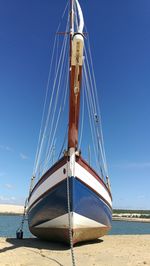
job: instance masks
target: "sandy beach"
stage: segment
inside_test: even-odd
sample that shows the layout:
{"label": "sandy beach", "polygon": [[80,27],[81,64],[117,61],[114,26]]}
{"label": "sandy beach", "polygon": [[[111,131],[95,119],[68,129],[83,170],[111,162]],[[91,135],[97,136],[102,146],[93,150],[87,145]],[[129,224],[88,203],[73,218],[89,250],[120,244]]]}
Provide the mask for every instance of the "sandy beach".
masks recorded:
{"label": "sandy beach", "polygon": [[[84,266],[82,265],[91,266],[135,266],[150,265],[150,235],[128,235],[120,236],[106,236],[99,240],[93,242],[89,242],[83,245],[83,244],[74,247],[74,250],[76,262],[76,266]],[[35,238],[33,239],[27,239],[19,240],[8,238],[0,238],[0,265],[23,266],[39,266],[37,265],[46,266],[72,266],[70,252],[69,248],[65,245],[57,243],[51,243],[42,241]]]}
{"label": "sandy beach", "polygon": [[10,205],[6,204],[0,204],[0,213],[3,214],[23,214],[24,207],[20,205],[12,205],[8,204]]}
{"label": "sandy beach", "polygon": [[130,217],[131,218],[125,217],[113,217],[113,219],[111,220],[116,221],[124,221],[133,222],[137,222],[150,223],[150,219],[148,218],[136,218],[132,217],[134,218]]}

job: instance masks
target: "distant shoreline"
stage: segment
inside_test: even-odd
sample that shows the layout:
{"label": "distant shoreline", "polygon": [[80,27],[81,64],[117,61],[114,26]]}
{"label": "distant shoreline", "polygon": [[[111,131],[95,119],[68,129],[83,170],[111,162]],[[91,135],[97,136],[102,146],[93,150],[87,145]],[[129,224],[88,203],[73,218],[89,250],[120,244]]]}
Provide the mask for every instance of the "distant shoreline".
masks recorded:
{"label": "distant shoreline", "polygon": [[0,215],[22,215],[24,210],[24,206],[18,205],[2,204],[0,204]]}
{"label": "distant shoreline", "polygon": [[22,213],[17,213],[13,212],[15,213],[9,212],[4,213],[0,212],[0,216],[22,216],[24,214]]}
{"label": "distant shoreline", "polygon": [[[119,217],[113,217],[112,220],[115,221],[122,221],[135,222],[150,223],[150,219],[149,218],[145,219],[141,218],[135,218]],[[0,210],[0,216],[19,216],[23,215],[23,211],[22,213],[14,211],[15,212],[1,212]]]}
{"label": "distant shoreline", "polygon": [[[114,210],[113,216],[112,220],[115,221],[122,221],[137,222],[150,223],[150,220],[149,215],[147,218],[143,217],[139,217],[145,213],[145,215],[147,215],[149,214],[149,211],[144,211],[142,209],[140,213],[140,210],[136,211],[134,209],[133,213],[132,210],[129,214],[129,211],[125,210]],[[3,216],[12,215],[22,215],[24,210],[24,206],[20,205],[0,204],[0,216],[5,215]],[[146,213],[148,212],[148,214]]]}
{"label": "distant shoreline", "polygon": [[139,222],[150,223],[150,210],[128,210],[114,209],[113,212],[113,221],[124,221],[135,222]]}
{"label": "distant shoreline", "polygon": [[129,217],[131,218],[125,217],[113,217],[112,220],[115,221],[122,221],[135,222],[150,223],[150,218],[133,218]]}

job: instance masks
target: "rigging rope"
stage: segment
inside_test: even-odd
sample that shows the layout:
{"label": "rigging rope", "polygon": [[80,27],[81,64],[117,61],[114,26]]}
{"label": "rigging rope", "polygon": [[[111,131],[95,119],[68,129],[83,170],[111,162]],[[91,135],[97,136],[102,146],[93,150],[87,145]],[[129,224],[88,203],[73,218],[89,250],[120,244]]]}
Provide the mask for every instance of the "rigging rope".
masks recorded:
{"label": "rigging rope", "polygon": [[[64,97],[61,97],[61,102],[58,115],[56,119],[55,120],[55,115],[57,115],[56,111],[57,111],[58,96],[59,94],[60,84],[61,84],[64,82],[60,82],[62,81],[60,77],[58,86],[56,98],[54,107],[54,111],[53,116],[51,122],[51,127],[49,135],[49,139],[47,148],[47,152],[45,158],[48,158],[49,156],[49,152],[48,152],[51,148],[51,147],[53,144],[54,137],[55,137],[58,125],[58,123],[62,116],[65,104],[67,93],[67,89],[68,89],[67,85],[65,86],[64,84],[65,89],[64,93]],[[61,70],[61,78],[62,76],[64,77],[62,70],[63,71],[64,71],[64,67]],[[55,125],[55,131],[54,128],[54,123],[57,118],[57,122],[55,123],[56,127]],[[62,61],[62,66],[64,66],[64,61],[63,63]],[[67,72],[69,72],[69,67],[68,70]],[[66,83],[68,83],[67,81]],[[53,136],[52,134],[53,132]],[[66,72],[66,69],[65,70]],[[64,83],[65,84],[65,81]]]}
{"label": "rigging rope", "polygon": [[[58,78],[59,72],[61,75],[62,73],[62,69],[63,63],[61,66],[62,57],[65,61],[64,56],[67,54],[66,51],[67,38],[65,36],[64,38],[62,48],[61,48],[59,61],[57,65],[57,71],[54,82],[51,95],[48,111],[47,117],[45,122],[45,126],[43,129],[44,117],[45,113],[45,109],[47,101],[48,90],[51,76],[51,72],[50,70],[49,76],[47,88],[47,90],[45,102],[43,114],[42,122],[39,139],[39,144],[37,150],[36,160],[35,161],[34,174],[38,172],[38,169],[41,164],[41,159],[42,153],[44,148],[45,138],[47,138],[46,133],[48,129],[50,122],[51,113],[53,118],[50,131],[49,138],[49,140],[52,136],[51,137],[52,130],[54,123],[54,119],[55,113],[53,112],[53,108],[52,108],[54,100],[54,94],[56,93],[55,89],[59,79],[59,83],[57,89],[57,93],[58,95],[58,90],[60,87],[60,81],[61,77]],[[54,54],[56,50],[54,46],[53,56],[51,61],[51,65],[53,64],[53,60]],[[68,18],[66,28],[66,30],[68,30],[69,24],[69,15]],[[55,100],[55,110],[56,112],[57,99],[56,97]],[[48,143],[46,155],[47,154],[48,155],[49,144]],[[54,45],[55,47],[56,41],[56,40],[55,40]],[[66,93],[65,95],[65,100],[66,98]],[[60,72],[61,69],[61,73]]]}
{"label": "rigging rope", "polygon": [[94,71],[93,61],[92,58],[90,44],[90,39],[88,39],[88,43],[87,41],[89,54],[90,59],[92,72],[93,78],[94,86],[93,86],[96,97],[96,105],[98,109],[98,112],[100,120],[100,128],[99,126],[100,133],[102,144],[104,158],[106,175],[108,175],[108,171],[106,159],[105,149],[104,145],[104,141],[102,129],[101,117],[100,106],[98,102],[98,92],[96,82]]}
{"label": "rigging rope", "polygon": [[[52,92],[52,94],[49,107],[48,114],[46,122],[46,124],[43,135],[44,136],[48,126],[50,116],[51,112],[53,99],[56,85],[58,75],[59,71],[59,68],[61,64],[61,55],[62,55],[64,59],[64,46],[63,46],[58,65],[57,72],[55,78],[53,87]],[[54,120],[55,110],[56,112],[56,107],[58,99],[58,95],[59,89],[60,88],[58,85],[57,89],[55,101],[55,107],[54,109],[52,121],[51,128],[49,136],[51,136],[52,128]],[[66,47],[66,39],[64,39],[64,43],[63,43]]]}
{"label": "rigging rope", "polygon": [[61,149],[59,154],[58,159],[59,160],[63,151],[67,137],[68,129],[68,125],[67,125],[64,139]]}
{"label": "rigging rope", "polygon": [[[48,100],[47,101],[49,91],[49,87],[51,75],[54,58],[54,55],[57,47],[56,44],[57,44],[56,42],[58,39],[58,35],[55,36],[55,37],[53,46],[51,59],[49,71],[47,85],[46,87],[46,91],[44,105],[42,116],[41,123],[40,131],[38,141],[37,150],[36,152],[34,166],[33,171],[33,175],[35,176],[38,170],[39,165],[40,163],[40,159],[44,143],[44,140],[46,136],[45,133],[46,123],[45,123],[44,122],[45,113],[46,111],[46,107]],[[68,6],[69,9],[69,1],[67,1],[67,3],[63,12],[61,19],[63,19],[63,18],[65,14]],[[57,28],[57,32],[58,32],[61,24],[61,22],[60,22]],[[51,100],[53,98],[52,96]],[[68,25],[68,20],[67,23]],[[44,125],[45,124],[45,127],[44,126]]]}
{"label": "rigging rope", "polygon": [[[92,139],[94,151],[96,160],[96,165],[98,169],[97,155],[95,142],[94,138],[94,134],[92,124],[93,121],[91,116],[90,107],[88,96],[87,88],[87,84],[86,69],[84,64],[83,69],[84,74],[83,77],[83,83],[85,87],[85,92],[87,107],[88,111],[89,119],[90,126]],[[85,78],[84,76],[85,74]]]}
{"label": "rigging rope", "polygon": [[46,106],[47,99],[49,86],[50,78],[51,74],[52,66],[54,55],[56,40],[56,36],[55,36],[53,48],[52,55],[52,57],[49,70],[48,79],[46,89],[46,93],[45,98],[43,111],[42,115],[41,126],[39,136],[38,142],[36,155],[35,158],[34,169],[33,174],[35,177],[37,169],[37,168],[39,157],[40,149],[41,145],[40,144],[42,135],[42,131],[44,119],[44,117]]}
{"label": "rigging rope", "polygon": [[[90,47],[88,45],[88,52],[85,46],[85,58],[86,58],[84,67],[86,79],[86,85],[89,97],[89,106],[91,111],[90,111],[93,117],[92,122],[95,118],[95,116],[99,118],[100,118],[100,113],[98,101],[97,89],[95,89],[96,83],[95,84],[95,79],[92,62]],[[102,129],[99,120],[98,118],[98,120],[95,124],[94,122],[91,123],[92,129],[94,132],[95,139],[97,139],[98,147],[97,145],[98,151],[97,149],[98,157],[101,155],[102,162],[105,174],[106,176],[107,174],[107,169],[105,152],[104,147]],[[90,53],[90,63],[88,60],[88,53]]]}
{"label": "rigging rope", "polygon": [[[61,78],[63,67],[63,63],[65,54],[65,50],[67,42],[67,40],[66,38],[65,44],[64,51],[63,55],[61,68],[60,71],[60,75],[57,88],[55,100],[54,106],[53,113],[51,121],[51,126],[49,134],[49,138],[47,148],[46,154],[45,158],[47,158],[49,149],[50,142],[52,143],[51,139],[52,137],[51,135],[52,133],[55,120],[55,116],[57,107],[59,92],[60,88],[60,84]],[[59,112],[59,117],[60,115],[60,110]],[[57,120],[58,122],[58,118],[57,116]],[[60,108],[61,110],[61,105]]]}

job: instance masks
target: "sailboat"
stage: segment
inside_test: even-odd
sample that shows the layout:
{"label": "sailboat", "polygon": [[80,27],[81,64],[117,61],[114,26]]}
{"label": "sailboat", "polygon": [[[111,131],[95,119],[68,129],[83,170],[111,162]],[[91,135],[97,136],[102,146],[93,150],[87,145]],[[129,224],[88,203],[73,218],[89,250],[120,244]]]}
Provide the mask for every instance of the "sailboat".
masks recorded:
{"label": "sailboat", "polygon": [[[96,90],[96,83],[93,71],[93,65],[90,50],[86,51],[86,44],[89,38],[87,32],[84,32],[84,20],[82,11],[78,0],[70,0],[65,9],[64,14],[68,11],[68,18],[65,32],[59,32],[58,30],[56,35],[63,44],[59,51],[57,40],[54,44],[54,49],[57,57],[56,64],[54,64],[54,52],[52,56],[52,62],[50,68],[50,73],[47,87],[50,87],[50,95],[47,89],[38,146],[36,157],[33,177],[32,177],[27,210],[29,228],[32,234],[39,238],[69,243],[71,238],[73,244],[84,241],[94,240],[103,236],[111,229],[112,211],[112,199],[110,183],[107,172],[106,162],[101,124],[101,118],[99,108],[98,94]],[[62,147],[66,149],[60,149],[60,155],[56,157],[56,148]],[[64,126],[64,120],[59,121],[61,116],[64,117],[67,127]],[[89,140],[91,136],[93,143],[93,148],[91,148]],[[94,129],[90,133],[89,129],[93,124]],[[67,109],[63,109],[65,104],[67,100]],[[63,136],[65,141],[57,140]],[[81,111],[85,114],[85,118],[81,115]],[[87,104],[84,103],[84,97],[86,98]],[[89,113],[89,122],[87,122],[87,117]],[[55,133],[57,133],[58,138],[54,137]],[[41,157],[42,152],[45,158]],[[88,54],[90,58],[88,62]],[[54,78],[50,77],[54,74]],[[48,110],[46,114],[46,106]],[[44,144],[46,140],[48,144]],[[83,127],[85,132],[83,134]],[[83,140],[82,146],[81,139]],[[83,158],[84,156],[89,158]]]}

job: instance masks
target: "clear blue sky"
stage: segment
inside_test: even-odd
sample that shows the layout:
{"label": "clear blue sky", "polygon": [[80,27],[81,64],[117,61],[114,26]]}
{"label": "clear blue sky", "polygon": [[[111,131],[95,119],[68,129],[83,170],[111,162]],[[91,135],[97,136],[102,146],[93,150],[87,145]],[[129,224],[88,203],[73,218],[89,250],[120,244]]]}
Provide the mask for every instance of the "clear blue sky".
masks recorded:
{"label": "clear blue sky", "polygon": [[[90,36],[98,90],[101,106],[106,153],[111,181],[115,208],[135,208],[150,209],[150,82],[150,0],[145,0],[80,0]],[[34,160],[39,131],[50,59],[50,52],[56,28],[67,0],[58,0],[54,1],[46,0],[0,0],[0,203],[9,203],[22,204],[27,196]]]}

